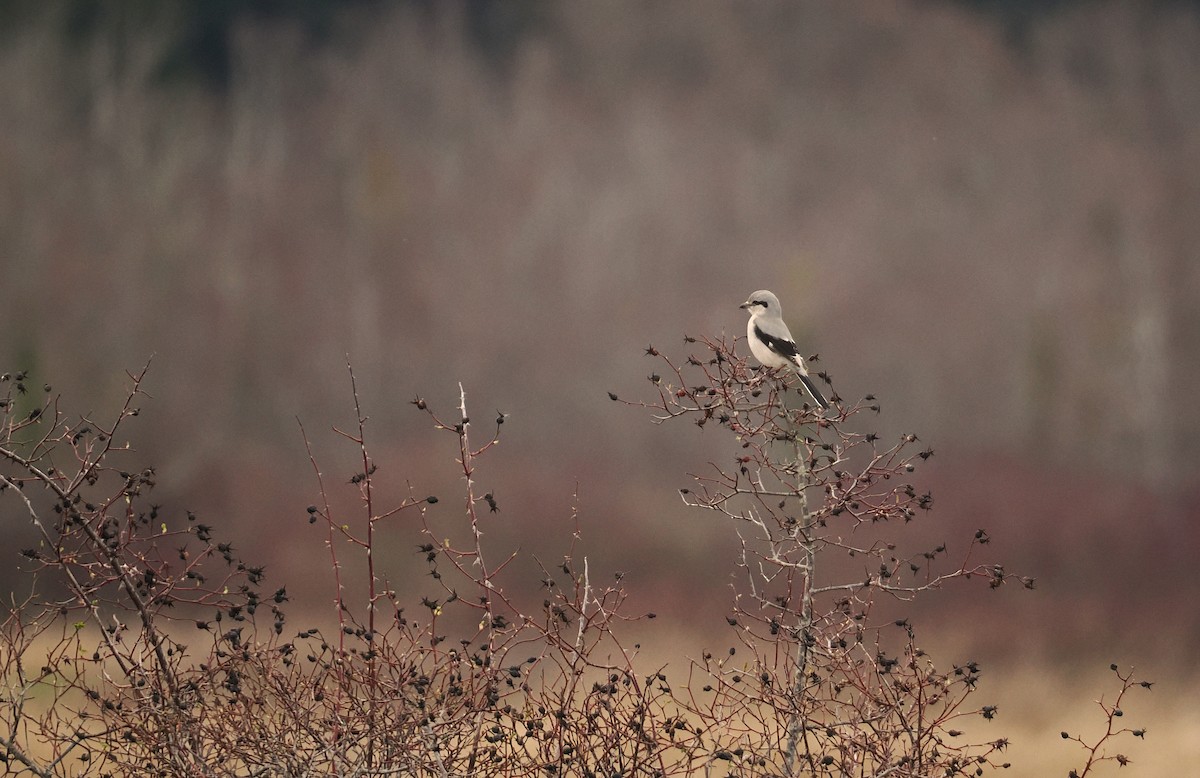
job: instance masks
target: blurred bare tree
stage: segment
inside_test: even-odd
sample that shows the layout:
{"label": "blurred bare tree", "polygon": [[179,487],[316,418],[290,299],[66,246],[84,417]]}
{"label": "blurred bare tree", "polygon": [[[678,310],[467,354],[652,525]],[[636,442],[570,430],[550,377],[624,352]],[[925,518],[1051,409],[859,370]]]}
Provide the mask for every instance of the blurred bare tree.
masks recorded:
{"label": "blurred bare tree", "polygon": [[[734,306],[748,290],[768,285],[789,300],[792,329],[842,380],[904,409],[939,447],[1010,462],[957,473],[976,495],[985,476],[998,489],[1029,481],[1062,498],[1017,518],[1031,534],[1076,526],[1124,545],[1129,509],[1145,514],[1136,543],[1160,537],[1167,555],[1187,546],[1200,476],[1200,413],[1192,402],[1200,329],[1200,132],[1200,15],[1192,3],[1057,2],[1034,14],[1029,3],[723,3],[351,3],[206,3],[200,4],[8,3],[0,50],[0,368],[54,376],[57,387],[98,407],[122,395],[121,371],[157,353],[146,449],[191,504],[283,520],[260,480],[237,475],[269,468],[284,495],[305,475],[295,458],[293,416],[330,417],[341,402],[340,364],[354,353],[365,392],[405,399],[419,386],[484,385],[509,412],[539,419],[531,440],[513,440],[513,469],[560,468],[568,477],[605,468],[627,488],[598,498],[598,514],[641,500],[664,476],[622,454],[634,447],[677,457],[701,442],[663,442],[596,401],[629,367],[630,344],[742,327]],[[1097,598],[1125,591],[1087,555],[1065,550],[1054,561],[1095,583]],[[418,441],[394,404],[379,411],[395,460]],[[545,499],[530,477],[523,493],[535,522]],[[618,529],[654,544],[646,527],[632,521]]]}

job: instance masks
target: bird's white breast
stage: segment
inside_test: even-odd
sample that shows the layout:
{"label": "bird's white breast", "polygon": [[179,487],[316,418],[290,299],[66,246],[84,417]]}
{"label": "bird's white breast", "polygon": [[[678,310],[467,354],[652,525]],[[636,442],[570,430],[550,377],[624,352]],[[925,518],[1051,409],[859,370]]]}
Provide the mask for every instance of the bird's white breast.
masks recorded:
{"label": "bird's white breast", "polygon": [[747,329],[748,342],[753,356],[763,365],[767,367],[781,367],[790,364],[788,360],[772,351],[764,344],[760,340],[755,332],[756,321],[757,317],[752,317],[748,320]]}

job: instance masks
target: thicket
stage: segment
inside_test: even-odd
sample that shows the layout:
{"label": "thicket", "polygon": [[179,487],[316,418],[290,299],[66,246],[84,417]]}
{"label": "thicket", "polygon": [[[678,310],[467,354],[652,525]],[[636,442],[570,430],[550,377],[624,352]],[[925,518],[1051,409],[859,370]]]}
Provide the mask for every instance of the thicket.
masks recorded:
{"label": "thicket", "polygon": [[[727,341],[691,338],[683,360],[647,348],[656,365],[648,399],[627,402],[662,424],[693,423],[728,438],[728,458],[710,463],[681,494],[683,501],[729,526],[737,585],[731,602],[697,607],[728,610],[724,649],[698,647],[678,665],[646,666],[641,645],[626,640],[623,625],[655,615],[629,612],[623,580],[589,567],[587,525],[576,516],[559,559],[540,563],[536,590],[516,578],[518,553],[484,541],[498,507],[493,491],[483,491],[476,471],[495,450],[507,417],[471,418],[463,389],[450,410],[416,397],[414,407],[452,440],[463,487],[456,499],[426,495],[412,484],[400,502],[381,506],[362,405],[350,370],[356,425],[336,432],[355,452],[356,472],[327,476],[305,432],[318,498],[302,514],[326,544],[336,605],[324,626],[295,625],[286,579],[309,571],[266,571],[240,555],[205,518],[153,503],[157,471],[140,463],[125,441],[143,398],[144,369],[133,375],[125,404],[112,419],[72,416],[27,373],[4,374],[0,399],[0,519],[31,522],[37,545],[15,550],[27,588],[11,595],[0,634],[0,757],[10,775],[316,776],[615,776],[662,775],[971,776],[1007,768],[1001,711],[975,700],[982,668],[972,660],[938,668],[908,619],[879,615],[885,602],[902,603],[957,579],[980,579],[986,588],[1034,583],[976,557],[989,538],[983,530],[961,543],[905,551],[905,528],[932,508],[932,496],[914,484],[913,472],[932,454],[913,434],[887,441],[868,431],[879,406],[871,396],[848,403],[831,391],[837,412],[826,416],[807,406],[790,376],[752,369]],[[1077,777],[1128,758],[1112,750],[1114,738],[1146,734],[1122,723],[1125,694],[1150,684],[1113,665],[1117,690],[1100,703],[1105,723],[1094,737],[1062,733],[1082,749]],[[420,591],[392,587],[390,569],[401,562],[376,555],[382,533],[410,535],[429,577]],[[354,515],[334,508],[336,489],[356,496]],[[456,514],[461,524],[449,537],[433,519]],[[367,574],[350,579],[349,557],[356,557]]]}

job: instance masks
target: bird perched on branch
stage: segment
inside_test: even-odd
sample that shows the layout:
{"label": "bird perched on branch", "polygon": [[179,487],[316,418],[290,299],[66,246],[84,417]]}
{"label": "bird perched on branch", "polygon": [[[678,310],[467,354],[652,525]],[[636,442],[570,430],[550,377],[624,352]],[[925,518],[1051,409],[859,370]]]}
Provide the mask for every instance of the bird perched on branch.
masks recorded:
{"label": "bird perched on branch", "polygon": [[767,290],[759,290],[750,295],[746,302],[738,306],[750,313],[747,330],[750,351],[763,366],[770,368],[789,367],[796,371],[806,390],[823,411],[829,410],[829,403],[809,376],[803,360],[783,318],[779,301],[775,294]]}

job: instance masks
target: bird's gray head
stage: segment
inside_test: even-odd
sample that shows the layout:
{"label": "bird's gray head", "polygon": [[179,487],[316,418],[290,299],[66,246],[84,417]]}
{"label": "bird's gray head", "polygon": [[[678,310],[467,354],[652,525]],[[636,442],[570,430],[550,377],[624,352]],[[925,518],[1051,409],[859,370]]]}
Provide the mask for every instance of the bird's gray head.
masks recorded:
{"label": "bird's gray head", "polygon": [[742,304],[738,307],[748,310],[752,316],[756,316],[766,314],[777,316],[781,316],[781,308],[778,298],[771,292],[767,290],[760,290],[751,294],[745,303]]}

